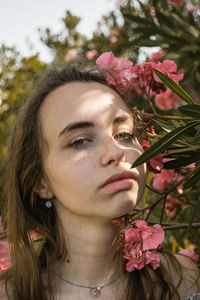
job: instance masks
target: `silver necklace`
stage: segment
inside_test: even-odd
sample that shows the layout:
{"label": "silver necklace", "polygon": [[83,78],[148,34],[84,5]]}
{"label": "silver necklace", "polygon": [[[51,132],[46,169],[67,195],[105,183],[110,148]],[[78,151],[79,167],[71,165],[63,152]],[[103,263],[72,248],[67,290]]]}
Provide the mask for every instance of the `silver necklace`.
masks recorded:
{"label": "silver necklace", "polygon": [[101,293],[101,289],[103,289],[105,287],[110,285],[119,279],[120,278],[115,278],[115,279],[107,283],[107,284],[95,286],[84,286],[76,284],[61,277],[60,275],[56,274],[59,278],[68,283],[72,285],[77,287],[86,288],[90,290],[90,294],[94,297],[99,297]]}

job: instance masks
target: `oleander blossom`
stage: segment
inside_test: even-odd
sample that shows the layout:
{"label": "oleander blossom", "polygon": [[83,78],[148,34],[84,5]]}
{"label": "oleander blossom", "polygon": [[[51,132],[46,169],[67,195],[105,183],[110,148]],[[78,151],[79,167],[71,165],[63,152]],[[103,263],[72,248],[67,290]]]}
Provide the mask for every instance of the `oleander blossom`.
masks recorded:
{"label": "oleander blossom", "polygon": [[158,77],[153,71],[153,67],[154,68],[160,71],[178,83],[183,77],[183,73],[177,73],[177,66],[174,61],[170,60],[164,60],[163,62],[155,61],[145,62],[140,65],[139,64],[133,65],[131,61],[121,58],[116,58],[111,50],[110,52],[106,52],[97,58],[96,62],[99,68],[109,71],[106,75],[106,79],[109,84],[115,86],[118,91],[122,94],[129,90],[133,92],[142,90],[144,92],[148,95],[150,91],[156,94],[166,91],[166,87]]}
{"label": "oleander blossom", "polygon": [[155,97],[155,102],[158,108],[162,110],[176,109],[180,106],[181,102],[181,100],[179,96],[178,96],[169,89],[166,89],[166,91],[162,93],[161,93]]}
{"label": "oleander blossom", "polygon": [[106,74],[106,79],[110,85],[114,85],[119,92],[122,93],[126,92],[127,89],[132,87],[130,85],[132,76],[133,76],[132,72],[132,68],[133,64],[131,61],[121,58],[116,58],[112,52],[110,51],[111,52],[106,52],[97,58],[96,62],[99,68],[106,69],[109,73]]}
{"label": "oleander blossom", "polygon": [[156,252],[157,249],[161,248],[164,238],[164,231],[159,224],[156,224],[151,227],[148,226],[146,221],[142,220],[137,220],[132,223],[130,228],[124,230],[124,240],[123,257],[128,261],[126,265],[126,270],[131,273],[135,269],[141,270],[146,264],[150,264],[154,270],[160,266],[160,256]]}

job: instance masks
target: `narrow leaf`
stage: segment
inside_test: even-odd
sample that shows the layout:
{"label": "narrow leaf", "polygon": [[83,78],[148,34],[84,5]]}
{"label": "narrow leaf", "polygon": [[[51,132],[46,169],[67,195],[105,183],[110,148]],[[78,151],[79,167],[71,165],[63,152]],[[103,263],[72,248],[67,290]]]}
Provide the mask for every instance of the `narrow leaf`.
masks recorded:
{"label": "narrow leaf", "polygon": [[175,129],[169,133],[164,136],[160,139],[148,149],[133,163],[132,168],[136,167],[145,162],[153,158],[157,155],[161,153],[167,149],[169,145],[170,145],[175,141],[182,135],[186,133],[189,129],[196,126],[200,121],[198,122],[191,122],[185,126],[182,126]]}
{"label": "narrow leaf", "polygon": [[200,179],[200,168],[199,168],[192,177],[185,182],[183,186],[184,189],[187,189],[194,186]]}
{"label": "narrow leaf", "polygon": [[166,86],[170,89],[177,95],[188,103],[192,104],[196,104],[196,101],[181,87],[174,81],[166,75],[158,70],[153,68],[153,70],[155,73]]}
{"label": "narrow leaf", "polygon": [[200,119],[200,105],[196,104],[188,104],[190,105],[186,105],[179,107],[179,109],[181,112],[182,113],[188,116],[190,116],[194,118]]}
{"label": "narrow leaf", "polygon": [[200,213],[200,198],[199,198],[195,207],[191,218],[189,222],[189,226],[191,226],[197,215],[198,216]]}
{"label": "narrow leaf", "polygon": [[193,156],[191,156],[187,157],[183,159],[184,158],[174,159],[164,163],[164,168],[167,169],[175,169],[186,166],[194,162],[195,162],[200,159],[200,153],[199,155],[195,155],[195,152]]}

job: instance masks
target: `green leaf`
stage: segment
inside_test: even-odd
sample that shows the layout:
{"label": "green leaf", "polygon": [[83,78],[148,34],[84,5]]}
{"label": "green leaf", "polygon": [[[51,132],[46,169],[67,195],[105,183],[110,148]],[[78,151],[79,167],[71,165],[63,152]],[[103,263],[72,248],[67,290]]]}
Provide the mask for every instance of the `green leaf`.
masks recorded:
{"label": "green leaf", "polygon": [[187,126],[182,126],[175,129],[169,133],[164,136],[160,139],[148,149],[133,163],[132,168],[136,167],[145,162],[153,158],[157,155],[161,153],[167,149],[169,145],[170,145],[175,141],[182,135],[186,133],[189,129],[198,125],[200,121],[199,122],[195,121],[197,122],[191,122],[186,125]]}
{"label": "green leaf", "polygon": [[154,24],[153,18],[150,13],[150,11],[146,5],[144,4],[139,0],[138,0],[138,4],[139,3],[141,8],[145,15],[145,18],[153,22]]}
{"label": "green leaf", "polygon": [[183,158],[174,159],[169,161],[165,163],[164,164],[164,168],[167,169],[175,169],[186,166],[194,162],[195,162],[200,159],[200,154],[198,155],[197,156],[195,152],[192,156],[187,157],[183,159]]}
{"label": "green leaf", "polygon": [[145,18],[139,17],[141,16],[136,16],[132,14],[124,13],[124,17],[125,17],[130,20],[138,24],[146,25],[156,27],[155,23],[152,21],[148,20]]}
{"label": "green leaf", "polygon": [[170,89],[177,95],[188,103],[192,104],[196,104],[196,101],[183,89],[174,81],[166,75],[158,70],[157,70],[153,68],[153,70],[155,73],[166,86]]}
{"label": "green leaf", "polygon": [[195,219],[195,217],[199,215],[200,213],[200,198],[199,198],[195,207],[191,218],[189,222],[189,225],[190,227]]}
{"label": "green leaf", "polygon": [[189,24],[191,23],[186,22],[186,19],[184,18],[180,18],[177,14],[173,13],[171,13],[171,18],[173,18],[174,19],[176,23],[180,24],[180,25],[184,30],[185,31],[187,32],[197,39],[199,38],[199,31],[193,26]]}
{"label": "green leaf", "polygon": [[200,119],[200,105],[198,104],[188,104],[190,105],[186,105],[179,107],[179,109],[181,112],[182,113],[185,115],[190,116],[197,119]]}
{"label": "green leaf", "polygon": [[194,186],[200,179],[200,168],[198,168],[194,175],[185,182],[183,186],[184,189],[187,189]]}

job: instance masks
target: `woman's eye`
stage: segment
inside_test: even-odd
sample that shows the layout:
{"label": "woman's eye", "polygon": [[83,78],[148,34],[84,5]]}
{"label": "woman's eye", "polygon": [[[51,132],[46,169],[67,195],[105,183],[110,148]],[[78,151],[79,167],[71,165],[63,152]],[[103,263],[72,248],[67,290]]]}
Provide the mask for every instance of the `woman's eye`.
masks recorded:
{"label": "woman's eye", "polygon": [[70,144],[69,143],[69,147],[80,147],[86,144],[86,140],[87,142],[88,140],[89,139],[81,138],[76,140]]}
{"label": "woman's eye", "polygon": [[120,139],[124,139],[128,141],[133,140],[133,138],[136,136],[134,134],[126,132],[123,132],[118,134],[115,136],[119,136]]}
{"label": "woman's eye", "polygon": [[[80,148],[85,145],[86,145],[88,141],[90,141],[89,139],[85,138],[79,138],[75,140],[70,144],[69,143],[68,147],[79,148]],[[127,132],[123,132],[118,134],[114,137],[116,137],[120,139],[124,140],[128,142],[132,141],[135,137],[135,135]]]}

